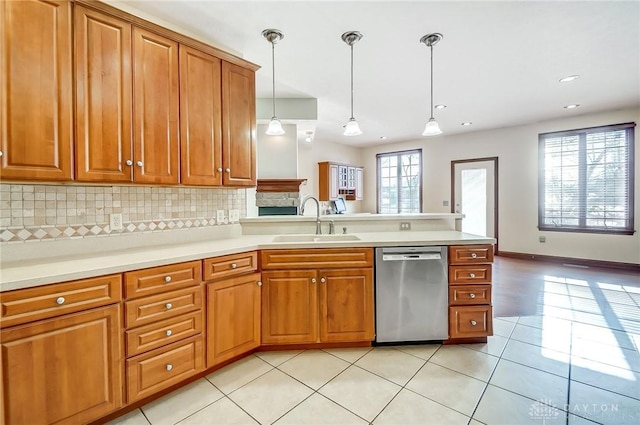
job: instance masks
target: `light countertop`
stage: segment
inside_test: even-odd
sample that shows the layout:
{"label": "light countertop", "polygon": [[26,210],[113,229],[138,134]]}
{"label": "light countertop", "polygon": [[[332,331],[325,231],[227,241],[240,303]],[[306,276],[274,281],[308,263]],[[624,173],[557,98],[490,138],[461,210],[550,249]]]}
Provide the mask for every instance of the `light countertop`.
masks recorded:
{"label": "light countertop", "polygon": [[98,253],[66,255],[48,258],[8,262],[3,262],[0,272],[0,291],[5,291],[128,271],[261,249],[281,249],[350,247],[416,246],[470,244],[494,244],[494,239],[464,233],[452,230],[440,231],[410,231],[349,233],[359,239],[346,241],[334,240],[281,242],[273,242],[278,235],[244,235],[213,240],[164,244],[155,244],[147,246],[127,247],[125,240],[120,248]]}

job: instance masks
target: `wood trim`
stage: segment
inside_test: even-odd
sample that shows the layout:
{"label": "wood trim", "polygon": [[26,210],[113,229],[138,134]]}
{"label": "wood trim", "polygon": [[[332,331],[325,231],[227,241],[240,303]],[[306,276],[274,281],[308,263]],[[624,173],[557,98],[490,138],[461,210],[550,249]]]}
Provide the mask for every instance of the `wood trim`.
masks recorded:
{"label": "wood trim", "polygon": [[475,337],[473,338],[452,338],[445,340],[441,341],[443,345],[454,345],[460,344],[483,343],[487,343],[488,339],[487,337]]}
{"label": "wood trim", "polygon": [[103,12],[127,21],[141,28],[171,39],[183,45],[191,47],[247,69],[254,71],[260,70],[260,66],[218,48],[209,45],[185,35],[179,33],[156,24],[101,2],[93,0],[73,0],[76,4],[80,4],[98,11]]}
{"label": "wood trim", "polygon": [[301,184],[307,181],[307,179],[258,179],[256,192],[299,192]]}
{"label": "wood trim", "polygon": [[266,351],[296,350],[319,349],[346,348],[372,347],[372,341],[368,340],[366,341],[344,343],[346,342],[321,343],[299,344],[284,344],[262,345],[256,350],[257,352]]}
{"label": "wood trim", "polygon": [[499,248],[499,226],[498,228],[499,220],[499,158],[497,157],[489,157],[458,160],[451,161],[451,185],[450,189],[451,193],[450,198],[450,209],[451,213],[455,213],[455,207],[454,203],[455,195],[455,164],[463,163],[494,161],[494,237],[496,240],[494,247],[495,252],[498,252]]}
{"label": "wood trim", "polygon": [[606,261],[601,260],[585,259],[566,257],[533,254],[505,251],[498,251],[495,255],[508,258],[557,263],[565,265],[575,265],[589,267],[600,267],[631,271],[640,272],[640,264]]}

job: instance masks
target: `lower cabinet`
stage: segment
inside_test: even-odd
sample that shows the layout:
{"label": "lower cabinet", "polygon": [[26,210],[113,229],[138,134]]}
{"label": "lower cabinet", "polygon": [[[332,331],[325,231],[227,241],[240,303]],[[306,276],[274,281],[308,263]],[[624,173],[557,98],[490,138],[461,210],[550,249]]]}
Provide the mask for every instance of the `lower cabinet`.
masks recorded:
{"label": "lower cabinet", "polygon": [[327,342],[371,341],[374,335],[373,273],[371,268],[346,269],[275,270],[263,272],[262,317],[262,344],[293,344]]}
{"label": "lower cabinet", "polygon": [[72,424],[85,423],[98,419],[122,406],[122,374],[123,366],[120,306],[117,304],[4,329],[0,333],[2,352],[2,424]]}
{"label": "lower cabinet", "polygon": [[260,344],[261,286],[260,273],[254,273],[247,275],[227,279],[207,284],[207,368],[257,348]]}

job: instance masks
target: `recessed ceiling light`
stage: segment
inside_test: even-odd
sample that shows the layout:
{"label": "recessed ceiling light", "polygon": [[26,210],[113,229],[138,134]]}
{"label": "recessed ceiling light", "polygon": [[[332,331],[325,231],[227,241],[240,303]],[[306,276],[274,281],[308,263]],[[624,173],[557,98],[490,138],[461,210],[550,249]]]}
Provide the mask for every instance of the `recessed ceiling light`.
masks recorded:
{"label": "recessed ceiling light", "polygon": [[566,109],[573,109],[577,108],[581,106],[580,104],[570,104],[563,107]]}
{"label": "recessed ceiling light", "polygon": [[384,140],[388,139],[387,138],[387,136],[380,136],[379,139]]}
{"label": "recessed ceiling light", "polygon": [[560,79],[559,82],[570,82],[575,80],[579,78],[579,75],[571,75]]}
{"label": "recessed ceiling light", "polygon": [[443,109],[447,107],[448,106],[441,104],[437,104],[439,105],[435,105],[434,108],[437,109]]}
{"label": "recessed ceiling light", "polygon": [[468,126],[472,125],[472,122],[464,122],[460,124],[463,126]]}

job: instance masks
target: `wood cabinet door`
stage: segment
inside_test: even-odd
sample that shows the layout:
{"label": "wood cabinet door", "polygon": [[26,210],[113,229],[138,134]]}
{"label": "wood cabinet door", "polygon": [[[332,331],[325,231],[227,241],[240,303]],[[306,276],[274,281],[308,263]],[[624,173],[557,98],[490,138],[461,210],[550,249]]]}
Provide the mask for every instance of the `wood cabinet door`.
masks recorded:
{"label": "wood cabinet door", "polygon": [[133,109],[134,119],[134,181],[140,183],[175,184],[179,182],[178,168],[179,164],[179,90],[178,43],[148,31],[133,27],[133,51],[134,73],[133,77],[134,97]]}
{"label": "wood cabinet door", "polygon": [[76,79],[76,179],[84,181],[127,182],[132,180],[133,167],[131,122],[132,116],[131,29],[131,25],[119,19],[76,5],[75,12],[76,55],[75,59]]}
{"label": "wood cabinet door", "polygon": [[71,5],[69,1],[4,1],[0,2],[0,130],[1,136],[0,177],[4,179],[68,180],[72,178],[72,154],[73,148],[72,115],[72,26]]}
{"label": "wood cabinet door", "polygon": [[371,268],[365,269],[320,270],[318,274],[319,278],[320,332],[320,341],[325,342],[352,341],[371,341],[374,336],[374,312],[373,289],[373,274]]}
{"label": "wood cabinet door", "polygon": [[230,63],[223,61],[222,66],[222,94],[223,116],[223,184],[233,186],[256,186],[256,126],[255,103],[255,73],[251,71]]}
{"label": "wood cabinet door", "polygon": [[201,52],[192,48],[180,45],[180,82],[181,172],[181,184],[217,186],[222,185],[222,149],[221,60],[213,56]]}
{"label": "wood cabinet door", "polygon": [[1,422],[8,424],[75,424],[91,422],[121,407],[123,398],[123,355],[121,339],[121,313],[119,305],[105,307],[5,329],[0,334],[2,353],[2,391],[3,409]]}
{"label": "wood cabinet door", "polygon": [[316,270],[291,270],[287,271],[270,271],[262,273],[262,344],[313,343],[318,341],[318,326],[317,281]]}
{"label": "wood cabinet door", "polygon": [[249,351],[259,346],[261,341],[260,335],[261,291],[260,273],[253,273],[248,275],[207,284],[207,368]]}
{"label": "wood cabinet door", "polygon": [[364,178],[363,169],[362,167],[358,167],[357,169],[356,167],[356,178],[355,199],[358,200],[363,200],[364,184]]}

